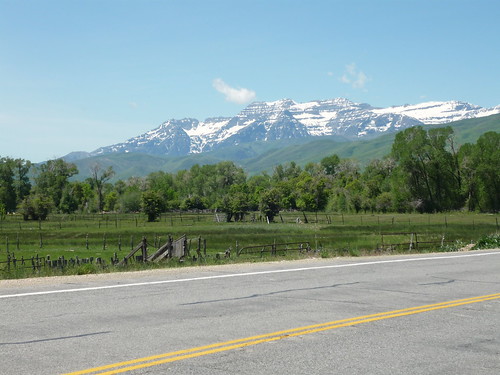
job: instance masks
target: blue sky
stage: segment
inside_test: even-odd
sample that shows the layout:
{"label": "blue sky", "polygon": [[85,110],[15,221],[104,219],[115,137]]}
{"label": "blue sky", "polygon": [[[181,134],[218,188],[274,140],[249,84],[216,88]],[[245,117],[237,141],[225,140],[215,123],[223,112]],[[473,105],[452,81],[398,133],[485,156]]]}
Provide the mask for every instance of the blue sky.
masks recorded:
{"label": "blue sky", "polygon": [[260,1],[216,0],[170,0],[158,1],[136,0],[0,0],[0,155],[26,159],[36,162],[63,156],[72,151],[93,151],[99,147],[121,142],[152,129],[169,119],[191,117],[202,120],[208,117],[235,115],[251,101],[271,101],[288,97],[299,102],[340,97],[381,107],[430,101],[461,100],[485,107],[500,105],[500,22],[500,0],[371,0],[367,1],[273,0]]}

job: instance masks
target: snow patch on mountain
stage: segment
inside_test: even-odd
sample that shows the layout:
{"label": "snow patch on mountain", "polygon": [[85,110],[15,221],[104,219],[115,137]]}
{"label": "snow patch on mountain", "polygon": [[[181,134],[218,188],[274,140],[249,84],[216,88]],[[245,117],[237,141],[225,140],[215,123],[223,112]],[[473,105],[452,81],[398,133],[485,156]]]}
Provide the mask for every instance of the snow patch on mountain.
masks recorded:
{"label": "snow patch on mountain", "polygon": [[495,107],[490,109],[486,109],[476,105],[458,101],[450,101],[444,102],[432,101],[414,105],[405,105],[373,110],[373,112],[381,114],[392,113],[403,114],[417,119],[426,124],[441,124],[465,119],[481,117],[492,115],[500,112],[500,106]]}

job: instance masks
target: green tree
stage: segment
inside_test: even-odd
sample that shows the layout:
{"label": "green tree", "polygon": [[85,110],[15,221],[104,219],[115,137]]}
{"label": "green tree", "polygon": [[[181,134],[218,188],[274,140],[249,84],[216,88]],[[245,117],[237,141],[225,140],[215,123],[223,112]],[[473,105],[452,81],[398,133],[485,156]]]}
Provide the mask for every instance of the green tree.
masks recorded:
{"label": "green tree", "polygon": [[20,211],[23,216],[24,220],[45,220],[50,212],[53,206],[53,202],[51,198],[47,196],[40,194],[33,194],[26,196],[20,205]]}
{"label": "green tree", "polygon": [[298,178],[296,177],[290,180],[286,179],[275,182],[273,186],[278,190],[281,198],[280,205],[281,208],[290,210],[294,210],[298,208],[297,204],[298,196],[298,191],[297,186]]}
{"label": "green tree", "polygon": [[6,212],[7,213],[4,205],[0,201],[0,221],[1,221],[5,220],[6,216]]}
{"label": "green tree", "polygon": [[325,174],[333,176],[336,173],[340,160],[339,156],[335,154],[323,158],[320,162],[320,164],[323,169]]}
{"label": "green tree", "polygon": [[389,193],[391,189],[390,178],[395,165],[393,158],[386,158],[381,160],[377,159],[371,161],[365,168],[361,176],[361,182],[363,187],[362,196],[362,208],[366,211],[370,210],[372,212],[376,211],[381,211],[381,206],[385,212],[390,209],[391,205],[379,205],[379,196],[386,193],[382,201],[386,201]]}
{"label": "green tree", "polygon": [[143,195],[141,197],[142,209],[146,214],[148,218],[148,222],[152,222],[156,220],[159,216],[164,208],[163,200],[160,194],[156,191],[149,190],[141,194]]}
{"label": "green tree", "polygon": [[485,211],[496,212],[500,212],[500,133],[494,132],[487,132],[478,139],[476,145],[476,150],[477,176],[479,184],[479,201]]}
{"label": "green tree", "polygon": [[104,210],[107,211],[114,211],[118,201],[118,193],[115,191],[109,191],[104,198]]}
{"label": "green tree", "polygon": [[427,212],[439,211],[459,208],[463,203],[460,194],[461,177],[453,145],[453,131],[451,127],[431,129],[427,132],[421,127],[417,126],[396,134],[391,153],[397,163],[398,172],[393,175],[399,180],[395,186],[403,187],[408,186],[409,191],[412,202],[410,204],[420,211]]}
{"label": "green tree", "polygon": [[354,160],[348,159],[341,159],[335,168],[335,174],[332,178],[332,186],[328,206],[330,210],[345,212],[349,211],[353,211],[361,209],[361,192],[359,188],[359,182],[360,176],[359,165]]}
{"label": "green tree", "polygon": [[148,189],[156,191],[161,194],[166,205],[168,205],[168,202],[178,199],[179,193],[175,189],[175,185],[174,178],[172,174],[161,171],[157,172],[154,172],[148,175],[146,179]]}
{"label": "green tree", "polygon": [[488,212],[498,212],[500,209],[500,176],[498,172],[500,169],[500,133],[494,132],[488,132],[480,136],[475,145],[470,144],[466,144],[461,147],[458,154],[459,162],[464,182],[462,187],[466,200],[467,208],[472,211],[477,210]]}
{"label": "green tree", "polygon": [[392,194],[389,192],[382,192],[381,194],[376,197],[376,210],[380,212],[385,213],[393,208],[392,207]]}
{"label": "green tree", "polygon": [[259,205],[261,194],[265,191],[271,188],[272,183],[271,178],[265,171],[259,175],[255,175],[248,178],[246,185],[248,190],[248,206],[249,210],[255,211],[259,209]]}
{"label": "green tree", "polygon": [[14,160],[9,158],[0,158],[0,202],[8,213],[16,210],[16,196],[14,180]]}
{"label": "green tree", "polygon": [[293,161],[289,162],[284,164],[285,165],[280,164],[274,167],[272,178],[275,182],[291,180],[299,176],[302,172],[302,168]]}
{"label": "green tree", "polygon": [[102,212],[104,205],[104,189],[105,183],[111,179],[115,174],[114,170],[111,166],[104,170],[99,163],[94,163],[90,168],[91,175],[93,186],[96,191],[98,212]]}
{"label": "green tree", "polygon": [[77,185],[68,184],[64,189],[62,195],[59,205],[59,208],[62,213],[71,213],[75,212],[78,208],[80,203],[77,196],[74,192],[74,187]]}
{"label": "green tree", "polygon": [[69,183],[69,178],[78,173],[76,165],[66,162],[62,159],[57,159],[53,160],[50,160],[40,166],[38,175],[35,178],[36,185],[35,190],[36,193],[42,196],[50,197],[52,201],[52,207],[59,207],[64,190]]}
{"label": "green tree", "polygon": [[250,206],[249,203],[249,190],[247,184],[239,184],[231,186],[231,187],[228,193],[218,200],[217,204],[217,208],[226,214],[226,221],[229,222],[234,218],[235,222],[243,220],[248,211]]}
{"label": "green tree", "polygon": [[183,210],[203,210],[207,208],[207,204],[206,199],[198,195],[196,195],[189,197],[185,198],[180,207]]}
{"label": "green tree", "polygon": [[119,202],[120,211],[125,213],[138,212],[141,210],[141,193],[142,192],[138,191],[131,190],[126,192],[120,197]]}
{"label": "green tree", "polygon": [[281,196],[279,190],[275,188],[270,188],[272,189],[266,191],[262,193],[259,204],[259,210],[270,222],[274,221],[274,217],[279,214],[281,207]]}
{"label": "green tree", "polygon": [[14,186],[16,194],[16,202],[19,203],[23,200],[25,196],[29,195],[32,186],[30,180],[29,175],[32,165],[30,161],[22,159],[16,159],[13,161],[14,181]]}
{"label": "green tree", "polygon": [[297,197],[297,208],[303,211],[316,211],[323,210],[326,206],[328,202],[329,192],[327,188],[328,180],[324,177],[319,176],[314,178],[306,172],[303,172],[297,179],[296,187],[298,192]]}

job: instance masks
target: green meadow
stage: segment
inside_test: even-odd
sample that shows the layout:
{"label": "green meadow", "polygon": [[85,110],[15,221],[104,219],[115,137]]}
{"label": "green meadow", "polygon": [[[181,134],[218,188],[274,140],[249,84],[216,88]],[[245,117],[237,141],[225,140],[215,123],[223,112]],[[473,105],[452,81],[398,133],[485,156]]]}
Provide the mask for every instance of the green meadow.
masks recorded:
{"label": "green meadow", "polygon": [[[420,214],[352,214],[285,212],[275,218],[275,222],[267,224],[257,213],[247,215],[242,222],[223,222],[224,215],[209,213],[175,213],[163,213],[157,222],[147,222],[145,216],[140,214],[50,215],[46,221],[24,221],[20,215],[9,215],[0,222],[0,278],[7,278],[118,271],[122,270],[206,264],[268,260],[279,258],[351,256],[440,251],[456,251],[487,236],[499,234],[499,215],[464,213]],[[145,237],[148,244],[148,253],[152,253],[166,242],[169,235],[174,239],[187,235],[190,257],[182,260],[170,259],[158,264],[147,264],[137,263],[125,266],[111,266],[111,257],[122,259]],[[61,269],[31,269],[29,260],[36,256],[54,260],[63,257],[67,259],[102,258],[103,265],[89,264]],[[237,256],[238,250],[248,247],[288,243],[308,243],[311,250],[307,252],[289,251],[272,255],[268,252],[259,252]],[[207,247],[201,249],[204,258],[196,257],[200,237]],[[17,267],[7,267],[7,258],[17,259]],[[232,257],[228,258],[219,255],[229,249]],[[27,267],[20,267],[22,258]]]}

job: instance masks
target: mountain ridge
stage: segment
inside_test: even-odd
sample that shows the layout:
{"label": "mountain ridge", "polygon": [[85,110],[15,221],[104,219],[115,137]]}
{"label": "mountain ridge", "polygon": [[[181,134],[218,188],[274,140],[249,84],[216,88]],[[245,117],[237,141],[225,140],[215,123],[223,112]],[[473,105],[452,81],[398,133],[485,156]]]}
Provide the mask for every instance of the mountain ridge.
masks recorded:
{"label": "mountain ridge", "polygon": [[[357,160],[362,167],[372,159],[381,158],[390,153],[392,143],[396,133],[385,133],[379,136],[355,141],[348,141],[345,137],[337,136],[313,137],[244,143],[236,146],[231,146],[208,152],[181,156],[152,155],[137,153],[117,153],[95,156],[74,161],[80,172],[75,178],[83,180],[90,175],[90,167],[96,163],[105,168],[112,166],[116,173],[114,180],[127,178],[133,176],[137,177],[144,176],[157,171],[174,172],[185,169],[189,169],[193,164],[212,164],[229,160],[244,168],[250,174],[257,174],[264,171],[272,172],[272,168],[278,164],[294,161],[299,165],[303,166],[309,162],[318,162],[324,157],[333,154],[337,154],[342,158],[352,158]],[[450,125],[454,130],[457,147],[467,142],[474,143],[480,135],[488,131],[500,131],[500,113],[492,116],[457,121],[448,124],[428,125],[429,129]]]}
{"label": "mountain ridge", "polygon": [[99,148],[91,153],[70,153],[68,158],[87,157],[117,153],[141,153],[153,155],[180,156],[204,153],[251,142],[331,136],[340,136],[352,140],[367,139],[381,134],[395,132],[412,126],[441,124],[464,119],[482,117],[500,112],[500,106],[486,108],[459,101],[435,102],[426,102],[418,104],[378,108],[365,103],[356,103],[344,98],[336,98],[299,103],[289,99],[283,99],[271,102],[253,102],[233,117],[213,117],[200,121],[193,118],[175,119],[167,120],[158,127],[136,137],[131,138],[124,142]]}

